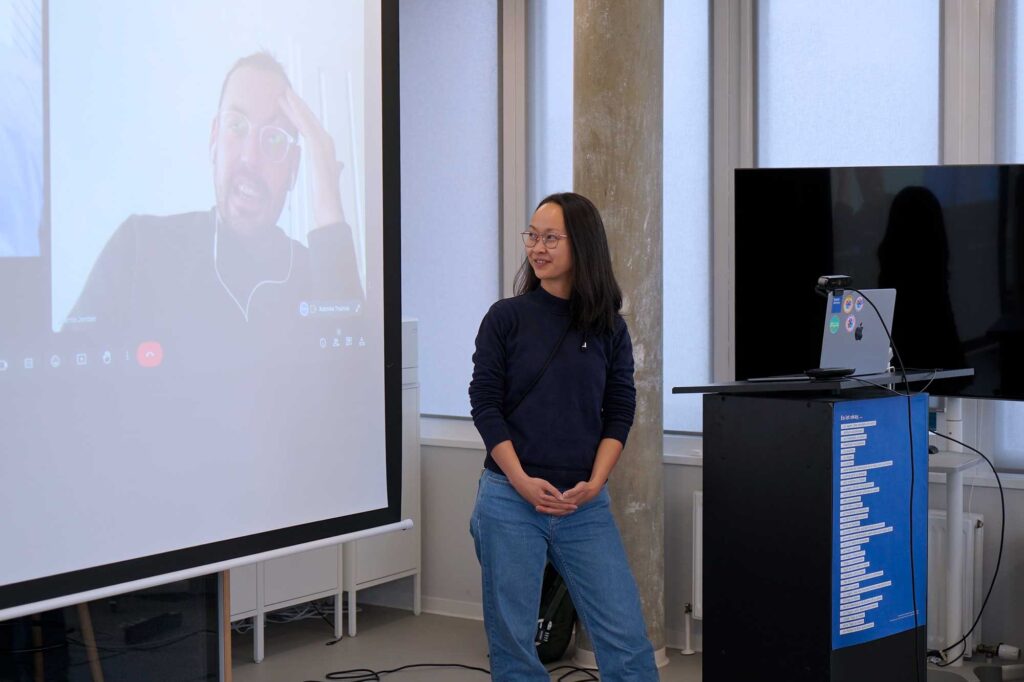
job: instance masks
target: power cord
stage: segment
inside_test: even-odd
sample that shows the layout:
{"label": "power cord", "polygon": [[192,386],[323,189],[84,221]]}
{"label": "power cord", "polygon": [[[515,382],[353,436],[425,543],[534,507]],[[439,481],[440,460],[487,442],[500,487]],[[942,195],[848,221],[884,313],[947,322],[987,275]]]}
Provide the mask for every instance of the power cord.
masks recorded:
{"label": "power cord", "polygon": [[865,293],[857,289],[850,288],[846,290],[855,292],[867,301],[875,312],[882,326],[899,367],[905,393],[896,393],[906,396],[910,466],[909,523],[909,545],[911,590],[914,627],[914,650],[915,680],[921,680],[921,658],[917,632],[919,625],[918,609],[916,597],[916,571],[914,553],[914,517],[915,461],[912,412],[912,395],[907,378],[906,369],[886,322],[876,306]]}
{"label": "power cord", "polygon": [[[851,380],[880,389],[904,398],[906,394],[891,388],[889,386],[861,378],[861,375],[851,375],[843,378],[843,380]],[[934,380],[937,370],[931,370],[931,375],[923,388],[913,393],[914,396],[924,393]]]}
{"label": "power cord", "polygon": [[[310,619],[322,619],[334,630],[334,622],[328,617],[334,615],[334,597],[330,597],[309,601],[303,604],[271,612],[265,614],[264,619],[267,624],[281,624]],[[254,629],[253,618],[246,618],[232,623],[232,631],[237,634],[246,634]],[[341,617],[347,612],[344,608]]]}
{"label": "power cord", "polygon": [[[489,676],[492,672],[486,668],[454,663],[421,663],[402,666],[394,669],[377,671],[358,668],[328,673],[325,677],[326,680],[344,680],[348,682],[379,682],[384,675],[392,674],[409,670],[425,668],[431,669],[454,668],[480,672]],[[549,675],[564,670],[568,671],[558,677],[558,682],[566,682],[571,675],[582,674],[587,676],[579,678],[574,682],[600,682],[600,678],[595,675],[594,671],[569,665],[563,665],[548,669]],[[318,680],[307,680],[303,682],[321,682]]]}
{"label": "power cord", "polygon": [[68,642],[65,641],[58,644],[49,645],[31,648],[15,649],[0,649],[0,655],[6,656],[9,655],[23,655],[33,653],[40,653],[68,647]]}
{"label": "power cord", "polygon": [[[99,652],[98,659],[101,663],[125,656],[156,651],[189,639],[197,635],[218,636],[219,631],[202,629],[161,641],[135,645],[104,645],[98,644],[91,646],[83,641],[69,636],[64,645],[71,650],[71,646],[87,650],[92,648]],[[88,658],[68,663],[69,669],[91,664]]]}
{"label": "power cord", "polygon": [[[331,620],[330,621],[315,602],[310,602],[318,615],[331,627],[333,632],[335,629],[335,624]],[[326,646],[333,646],[342,640],[342,637],[338,637],[325,643]],[[342,617],[342,614],[335,614],[336,619]]]}
{"label": "power cord", "polygon": [[[1000,494],[1001,510],[1001,518],[1000,539],[996,566],[985,597],[976,617],[968,631],[958,640],[944,649],[940,650],[930,650],[926,653],[928,658],[941,659],[934,664],[938,667],[948,667],[966,655],[966,640],[976,628],[979,622],[995,583],[1001,561],[1004,544],[1005,510],[1005,503],[1003,490],[998,473],[993,464],[983,453],[976,449],[951,437],[933,430],[928,430],[932,434],[956,443],[975,452],[984,459],[994,474]],[[848,377],[864,383],[893,393],[902,396],[903,394],[883,385],[854,377]],[[960,653],[950,661],[942,662],[948,652],[963,643]],[[923,393],[934,377],[918,393]]]}
{"label": "power cord", "polygon": [[141,644],[126,645],[104,644],[90,645],[83,641],[69,636],[66,642],[85,648],[94,648],[99,651],[115,653],[121,652],[126,653],[134,653],[159,650],[198,635],[207,635],[216,636],[221,634],[216,630],[199,629],[187,633],[163,640]]}
{"label": "power cord", "polygon": [[[456,668],[482,672],[489,675],[490,671],[486,669],[462,664],[450,663],[422,663],[420,664],[412,664],[388,670],[354,669],[332,672],[328,673],[325,677],[326,680],[346,680],[350,682],[378,682],[382,676],[412,669],[425,668],[431,669],[450,668]],[[320,682],[309,680],[305,682]]]}
{"label": "power cord", "polygon": [[987,591],[977,615],[968,631],[958,640],[940,651],[933,650],[928,652],[929,656],[944,658],[947,653],[962,644],[959,654],[948,662],[936,663],[937,667],[947,667],[954,664],[966,654],[966,641],[976,628],[980,621],[993,589],[998,575],[1003,552],[1005,536],[1005,518],[1006,514],[1004,492],[999,475],[991,460],[979,450],[956,439],[936,431],[929,431],[933,434],[967,448],[982,457],[994,474],[999,491],[1001,507],[1001,520],[999,546],[995,568]]}
{"label": "power cord", "polygon": [[[995,569],[983,602],[970,628],[960,639],[941,650],[928,650],[927,657],[944,659],[947,653],[961,645],[961,650],[953,660],[935,663],[936,667],[947,667],[955,663],[966,655],[966,641],[978,625],[993,589],[998,574],[1003,552],[1005,535],[1005,505],[1004,492],[998,472],[989,458],[975,448],[951,437],[933,430],[929,430],[932,434],[958,444],[974,452],[983,458],[995,476],[1000,496],[1001,512],[1000,540]],[[908,393],[903,394],[886,386],[852,376],[850,378],[888,391],[901,396],[906,395],[908,399],[908,411],[911,393],[906,378],[906,373],[894,343],[889,337],[895,355],[901,366],[903,382]],[[936,372],[932,370],[931,376],[923,387],[913,395],[924,393],[934,380]],[[858,292],[862,296],[874,307],[869,298]],[[912,437],[911,439],[911,463],[913,460]],[[889,336],[884,320],[882,321],[883,328]],[[915,630],[917,624],[915,599]],[[913,554],[911,550],[911,558],[913,563]],[[918,653],[915,645],[915,654]]]}
{"label": "power cord", "polygon": [[581,673],[588,676],[576,681],[577,682],[600,682],[600,678],[596,676],[592,670],[581,668],[575,666],[563,665],[548,670],[549,675],[561,670],[569,670],[558,678],[558,682],[566,682],[568,678],[574,674]]}

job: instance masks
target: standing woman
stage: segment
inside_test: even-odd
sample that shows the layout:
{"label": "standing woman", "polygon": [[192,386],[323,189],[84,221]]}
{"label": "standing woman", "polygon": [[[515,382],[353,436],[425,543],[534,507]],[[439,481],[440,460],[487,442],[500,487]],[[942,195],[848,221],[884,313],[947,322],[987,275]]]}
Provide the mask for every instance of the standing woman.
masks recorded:
{"label": "standing woman", "polygon": [[564,579],[582,621],[593,642],[601,677],[610,682],[658,680],[651,644],[647,638],[639,597],[611,511],[605,484],[623,449],[635,412],[632,346],[626,325],[619,313],[623,297],[614,276],[603,223],[594,203],[576,193],[562,193],[543,198],[523,235],[527,257],[516,279],[516,297],[496,302],[484,317],[476,341],[473,378],[469,388],[473,418],[488,451],[470,528],[482,570],[484,617],[491,658],[492,678],[501,682],[549,682],[549,677],[536,652],[534,641],[545,562],[550,561]]}

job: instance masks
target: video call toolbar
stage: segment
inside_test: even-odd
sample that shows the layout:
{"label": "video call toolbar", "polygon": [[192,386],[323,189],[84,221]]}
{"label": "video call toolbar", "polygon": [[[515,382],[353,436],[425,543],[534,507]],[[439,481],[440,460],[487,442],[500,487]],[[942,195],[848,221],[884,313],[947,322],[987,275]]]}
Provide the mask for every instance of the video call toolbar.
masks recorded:
{"label": "video call toolbar", "polygon": [[[173,348],[167,348],[159,341],[147,340],[128,348],[93,350],[84,349],[68,351],[46,352],[33,352],[18,354],[5,354],[0,351],[0,376],[10,373],[80,368],[122,366],[126,365],[149,369],[161,367],[167,354],[173,354]],[[309,336],[309,346],[323,350],[365,349],[369,345],[365,335],[348,333],[340,328],[327,335],[318,334]]]}

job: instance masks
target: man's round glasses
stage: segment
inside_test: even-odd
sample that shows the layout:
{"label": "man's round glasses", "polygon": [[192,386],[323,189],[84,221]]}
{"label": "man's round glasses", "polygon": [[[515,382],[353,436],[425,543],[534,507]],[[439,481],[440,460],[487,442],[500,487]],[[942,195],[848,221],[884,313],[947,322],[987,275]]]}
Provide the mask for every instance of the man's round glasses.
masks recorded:
{"label": "man's round glasses", "polygon": [[558,245],[560,240],[569,238],[567,235],[548,233],[550,234],[540,235],[531,231],[521,232],[521,234],[524,244],[529,248],[533,247],[541,240],[547,249],[555,249]]}
{"label": "man's round glasses", "polygon": [[[258,129],[259,147],[266,159],[275,163],[283,162],[291,149],[296,143],[296,138],[292,135],[278,126],[270,125],[265,125]],[[247,117],[241,112],[228,110],[220,113],[220,130],[240,141],[244,141],[253,131],[253,126]]]}

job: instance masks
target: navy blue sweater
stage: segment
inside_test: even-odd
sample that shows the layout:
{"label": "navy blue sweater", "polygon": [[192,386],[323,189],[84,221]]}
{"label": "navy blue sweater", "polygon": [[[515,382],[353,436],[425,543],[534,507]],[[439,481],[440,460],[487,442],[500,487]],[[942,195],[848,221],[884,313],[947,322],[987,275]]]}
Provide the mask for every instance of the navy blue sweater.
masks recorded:
{"label": "navy blue sweater", "polygon": [[607,436],[625,443],[635,413],[634,367],[631,340],[624,320],[617,316],[615,332],[593,337],[571,328],[544,373],[516,410],[506,417],[534,381],[561,336],[570,324],[569,303],[539,288],[530,293],[494,303],[484,318],[477,334],[473,376],[469,389],[473,420],[487,448],[486,468],[502,473],[490,453],[501,441],[510,440],[527,475],[543,478],[559,488],[568,488],[590,477],[599,442]]}

